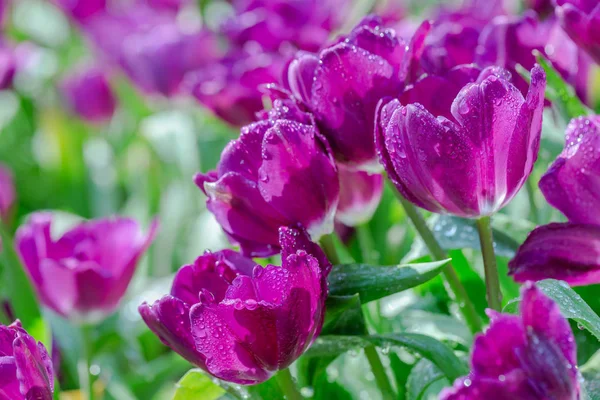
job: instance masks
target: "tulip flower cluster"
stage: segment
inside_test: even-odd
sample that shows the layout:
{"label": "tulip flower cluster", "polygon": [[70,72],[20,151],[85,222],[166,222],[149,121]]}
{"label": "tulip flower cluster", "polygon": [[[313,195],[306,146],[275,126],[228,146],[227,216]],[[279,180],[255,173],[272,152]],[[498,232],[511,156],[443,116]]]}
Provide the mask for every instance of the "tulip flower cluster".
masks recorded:
{"label": "tulip flower cluster", "polygon": [[[28,79],[25,59],[37,59],[18,45],[0,37],[0,86],[7,116],[0,124],[0,306],[0,400],[62,399],[61,389],[79,388],[76,397],[150,398],[167,381],[193,367],[177,386],[175,398],[227,397],[254,398],[353,398],[357,389],[361,398],[469,400],[580,400],[600,397],[599,345],[598,300],[576,286],[600,285],[600,115],[595,114],[594,84],[600,69],[600,4],[595,0],[526,0],[522,2],[467,0],[457,7],[438,6],[419,22],[409,20],[411,7],[393,0],[375,5],[366,16],[352,0],[233,0],[218,3],[188,0],[53,0],[43,6],[61,10],[92,51],[86,61],[70,62],[60,70],[41,73],[61,78],[48,94],[44,80]],[[35,119],[38,98],[61,99],[68,110],[90,124],[78,124],[47,111]],[[195,126],[199,119],[202,136],[185,135],[149,113],[160,107]],[[196,111],[196,101],[230,126],[221,126]],[[566,129],[562,153],[555,140],[562,122]],[[146,231],[136,219],[118,215],[118,211],[151,222]],[[573,331],[567,317],[573,320],[592,334]],[[133,94],[121,75],[130,80],[141,96]],[[78,212],[82,218],[50,207]],[[128,110],[138,100],[152,100]],[[6,4],[0,0],[0,21]],[[364,356],[369,364],[352,360]]]}

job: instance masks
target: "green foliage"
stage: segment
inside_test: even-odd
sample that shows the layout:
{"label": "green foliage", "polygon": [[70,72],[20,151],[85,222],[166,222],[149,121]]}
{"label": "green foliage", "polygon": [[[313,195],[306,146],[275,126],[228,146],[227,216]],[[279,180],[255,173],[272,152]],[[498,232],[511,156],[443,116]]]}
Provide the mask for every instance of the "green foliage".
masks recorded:
{"label": "green foliage", "polygon": [[176,385],[176,391],[173,400],[215,400],[221,397],[226,391],[211,380],[203,371],[196,369],[192,369],[186,373]]}

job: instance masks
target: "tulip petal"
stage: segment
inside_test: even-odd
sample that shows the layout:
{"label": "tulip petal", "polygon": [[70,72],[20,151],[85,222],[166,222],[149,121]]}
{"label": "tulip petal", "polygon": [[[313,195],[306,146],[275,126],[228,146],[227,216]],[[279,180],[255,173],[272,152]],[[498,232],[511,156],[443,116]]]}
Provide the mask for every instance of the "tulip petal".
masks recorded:
{"label": "tulip petal", "polygon": [[382,58],[356,46],[342,43],[325,50],[321,53],[321,64],[315,74],[315,82],[312,88],[312,110],[315,114],[323,133],[329,141],[338,160],[356,166],[367,166],[373,164],[376,155],[373,140],[373,117],[378,101],[383,97],[396,95],[401,90],[401,84],[396,75],[398,70]]}
{"label": "tulip petal", "polygon": [[519,248],[516,255],[509,263],[509,272],[517,282],[524,282],[529,280],[536,281],[551,278],[565,281],[571,285],[586,285],[600,283],[600,226],[568,223],[551,223],[537,228],[529,234],[528,238]]}
{"label": "tulip petal", "polygon": [[[259,171],[258,187],[264,200],[283,215],[290,221],[302,221],[314,239],[333,231],[333,218],[338,201],[339,187],[335,163],[321,146],[314,127],[280,119],[266,134],[263,141],[263,162]],[[314,182],[325,182],[322,186],[316,187]]]}
{"label": "tulip petal", "polygon": [[539,182],[539,186],[548,202],[563,213],[573,223],[584,223],[600,225],[600,215],[597,211],[600,206],[600,117],[594,117],[582,117],[572,120],[567,128],[565,148]]}
{"label": "tulip petal", "polygon": [[36,393],[41,395],[40,400],[51,400],[54,384],[54,378],[52,365],[52,361],[44,346],[40,343],[36,343],[35,339],[23,332],[19,332],[14,343],[14,355],[17,368],[17,378],[20,383],[20,391],[23,396],[27,396],[30,391],[37,389]]}
{"label": "tulip petal", "polygon": [[195,343],[191,333],[191,325],[189,315],[189,306],[182,301],[170,295],[166,295],[151,306],[144,302],[138,309],[144,321],[150,329],[158,336],[162,343],[169,347],[190,362],[205,369],[205,356],[196,350]]}

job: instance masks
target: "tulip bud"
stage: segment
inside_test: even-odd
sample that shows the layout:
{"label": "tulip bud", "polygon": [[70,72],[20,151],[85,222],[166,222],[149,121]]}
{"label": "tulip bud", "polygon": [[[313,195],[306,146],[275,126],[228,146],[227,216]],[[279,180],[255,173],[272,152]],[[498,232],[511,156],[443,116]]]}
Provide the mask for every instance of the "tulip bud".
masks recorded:
{"label": "tulip bud", "polygon": [[49,400],[53,399],[54,383],[54,375],[52,361],[44,345],[40,342],[36,342],[22,327],[19,320],[8,326],[0,325],[0,398],[9,400]]}
{"label": "tulip bud", "polygon": [[280,246],[282,250],[282,267],[270,265],[264,268],[230,249],[214,253],[207,252],[192,264],[182,267],[176,275],[170,294],[151,305],[144,303],[138,308],[147,325],[164,343],[189,361],[217,378],[239,384],[258,384],[268,379],[277,371],[288,367],[312,344],[320,332],[323,322],[327,292],[326,272],[331,267],[320,248],[309,240],[308,235],[301,229],[283,227],[280,231]]}
{"label": "tulip bud", "polygon": [[488,311],[491,319],[491,325],[485,333],[476,336],[471,359],[472,369],[471,374],[456,381],[453,388],[443,390],[439,398],[447,400],[522,399],[546,399],[575,400],[579,398],[579,384],[576,365],[577,361],[576,344],[569,323],[561,314],[557,305],[532,284],[528,283],[522,290],[521,315],[517,316]]}
{"label": "tulip bud", "polygon": [[473,77],[471,68],[458,67],[454,72],[457,76],[450,79],[438,76],[427,76],[414,84],[402,100],[419,98],[419,102],[402,104],[397,99],[381,105],[379,110],[376,139],[380,160],[392,181],[403,196],[416,205],[431,211],[471,218],[490,215],[504,207],[516,194],[531,173],[539,148],[546,75],[538,65],[531,71],[531,84],[526,99],[510,81],[510,73],[500,68],[488,68],[482,71],[478,78],[458,90],[457,82],[469,81]]}
{"label": "tulip bud", "polygon": [[136,222],[130,219],[120,218],[101,219],[82,222],[57,238],[52,235],[53,216],[49,213],[35,213],[29,219],[27,223],[18,229],[15,239],[15,246],[42,303],[60,315],[79,323],[92,323],[100,321],[116,309],[132,278],[137,264],[143,253],[153,240],[157,225],[153,224],[149,233],[144,234]]}

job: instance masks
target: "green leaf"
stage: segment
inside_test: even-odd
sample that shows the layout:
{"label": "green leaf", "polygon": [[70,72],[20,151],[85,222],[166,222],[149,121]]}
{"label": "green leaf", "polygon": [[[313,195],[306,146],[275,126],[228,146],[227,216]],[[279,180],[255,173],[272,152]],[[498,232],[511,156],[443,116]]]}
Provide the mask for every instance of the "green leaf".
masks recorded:
{"label": "green leaf", "polygon": [[590,400],[600,400],[600,351],[598,351],[586,364],[580,367],[580,371],[584,379],[584,385],[587,395]]}
{"label": "green leaf", "polygon": [[440,381],[444,381],[445,387],[451,384],[445,377],[443,373],[430,361],[426,359],[421,359],[412,369],[406,385],[406,400],[422,400],[424,395],[433,384]]}
{"label": "green leaf", "polygon": [[330,290],[331,295],[344,296],[358,294],[362,303],[373,301],[417,286],[437,276],[450,259],[436,262],[395,266],[374,266],[363,264],[347,264],[334,266],[329,276]]}
{"label": "green leaf", "polygon": [[[468,248],[480,250],[480,242],[474,220],[472,220],[446,215],[435,216],[432,228],[434,235],[442,247],[447,250]],[[496,254],[500,256],[513,257],[520,244],[506,234],[494,228],[493,230],[495,249]]]}
{"label": "green leaf", "polygon": [[340,400],[352,400],[352,396],[340,383],[336,382],[329,382],[328,378],[326,374],[321,374],[316,381],[314,387],[314,393],[313,400],[329,400],[333,399]]}
{"label": "green leaf", "polygon": [[354,350],[366,347],[370,345],[375,345],[382,348],[388,348],[391,346],[403,347],[433,362],[444,374],[450,381],[454,381],[455,379],[468,373],[468,369],[464,362],[460,360],[448,346],[441,342],[435,339],[424,335],[411,333],[396,333],[394,334],[363,336],[353,336],[327,335],[319,337],[312,346],[305,354],[306,357],[322,357],[342,354],[350,350]]}
{"label": "green leaf", "polygon": [[359,296],[356,294],[349,296],[341,296],[329,295],[326,304],[326,312],[324,325],[322,330],[322,334],[334,334],[357,335],[361,335],[367,332],[366,326]]}
{"label": "green leaf", "polygon": [[575,93],[574,89],[564,81],[556,69],[552,65],[552,64],[542,53],[535,51],[537,61],[546,72],[547,85],[546,90],[546,97],[554,103],[566,122],[576,117],[589,114],[588,110]]}
{"label": "green leaf", "polygon": [[186,373],[176,385],[176,391],[173,400],[216,400],[227,392],[211,380],[204,372],[199,369],[192,369]]}
{"label": "green leaf", "polygon": [[[565,282],[552,279],[547,279],[542,281],[537,282],[536,286],[557,303],[564,317],[574,320],[582,327],[586,329],[600,340],[600,318],[578,294]],[[509,302],[504,310],[505,312],[516,313],[518,309],[521,299],[517,298]]]}

